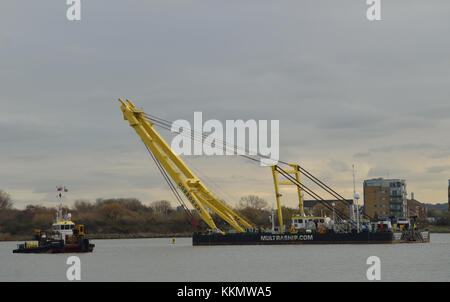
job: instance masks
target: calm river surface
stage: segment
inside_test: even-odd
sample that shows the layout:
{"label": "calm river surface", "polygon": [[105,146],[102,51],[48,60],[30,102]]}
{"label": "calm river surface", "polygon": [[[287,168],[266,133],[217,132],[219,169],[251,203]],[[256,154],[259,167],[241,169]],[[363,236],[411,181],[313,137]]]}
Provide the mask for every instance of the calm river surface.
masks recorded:
{"label": "calm river surface", "polygon": [[[378,256],[381,261],[381,281],[450,281],[450,234],[431,234],[431,243],[425,244],[361,245],[311,245],[192,247],[191,238],[177,238],[175,245],[170,244],[171,239],[138,239],[92,240],[96,246],[93,253],[75,255],[81,259],[81,281],[88,281],[295,281],[367,281],[366,274],[367,267],[366,260],[370,255]],[[71,254],[13,254],[12,250],[16,247],[17,242],[0,242],[0,281],[66,281],[67,258]]]}

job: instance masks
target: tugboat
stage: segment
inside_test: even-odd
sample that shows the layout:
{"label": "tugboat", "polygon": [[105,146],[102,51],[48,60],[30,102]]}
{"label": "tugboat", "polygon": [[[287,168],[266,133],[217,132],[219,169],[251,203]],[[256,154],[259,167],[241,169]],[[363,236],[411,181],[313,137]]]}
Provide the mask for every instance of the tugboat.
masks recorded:
{"label": "tugboat", "polygon": [[[52,226],[52,231],[48,234],[38,229],[35,230],[35,240],[38,242],[26,242],[18,245],[17,249],[13,250],[13,253],[77,253],[92,252],[95,246],[94,244],[90,243],[85,234],[84,225],[80,224],[77,225],[71,221],[71,214],[69,213],[63,216],[62,209],[62,202],[59,204],[56,219]],[[67,192],[67,189],[61,187],[57,187],[58,195],[61,201],[62,201],[62,191]]]}

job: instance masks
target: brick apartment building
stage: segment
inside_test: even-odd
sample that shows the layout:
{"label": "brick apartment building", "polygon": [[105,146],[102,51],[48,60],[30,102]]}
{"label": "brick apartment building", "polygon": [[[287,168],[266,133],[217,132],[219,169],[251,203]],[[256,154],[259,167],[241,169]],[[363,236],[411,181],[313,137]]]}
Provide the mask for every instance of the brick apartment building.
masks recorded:
{"label": "brick apartment building", "polygon": [[389,179],[377,178],[364,181],[364,212],[371,217],[385,218],[390,217],[403,218],[407,216],[407,199],[406,184],[405,180],[399,179]]}

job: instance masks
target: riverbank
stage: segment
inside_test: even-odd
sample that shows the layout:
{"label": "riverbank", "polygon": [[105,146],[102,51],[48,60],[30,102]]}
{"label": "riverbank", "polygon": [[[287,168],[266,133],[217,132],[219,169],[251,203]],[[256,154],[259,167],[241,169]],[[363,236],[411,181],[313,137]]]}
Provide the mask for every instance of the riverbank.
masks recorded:
{"label": "riverbank", "polygon": [[[185,237],[192,237],[193,232],[169,233],[152,233],[149,232],[145,233],[131,233],[133,234],[115,233],[104,234],[98,233],[88,234],[88,239],[127,239],[150,238],[170,238],[174,237],[178,238]],[[15,235],[0,233],[0,241],[34,241],[34,236]],[[450,226],[440,226],[430,225],[425,229],[432,233],[450,233]]]}
{"label": "riverbank", "polygon": [[192,237],[192,233],[190,232],[185,232],[183,233],[146,233],[124,234],[117,233],[109,234],[90,234],[87,236],[91,239],[128,239],[149,238],[170,238],[174,237],[178,238],[183,237]]}
{"label": "riverbank", "polygon": [[450,233],[450,226],[443,226],[429,225],[425,228],[431,233]]}

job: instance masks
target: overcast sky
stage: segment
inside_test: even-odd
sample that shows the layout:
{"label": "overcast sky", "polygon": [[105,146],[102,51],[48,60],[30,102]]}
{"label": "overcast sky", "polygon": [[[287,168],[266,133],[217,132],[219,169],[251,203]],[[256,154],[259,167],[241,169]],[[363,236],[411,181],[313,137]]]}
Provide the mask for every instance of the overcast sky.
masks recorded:
{"label": "overcast sky", "polygon": [[[18,209],[27,204],[53,205],[55,201],[55,186],[61,184],[69,187],[68,204],[74,200],[116,197],[136,197],[146,202],[162,199],[174,199],[136,134],[123,119],[117,98],[129,98],[149,113],[171,120],[184,119],[192,121],[194,111],[203,111],[203,119],[280,120],[280,156],[282,160],[301,164],[350,199],[352,195],[352,163],[357,166],[357,190],[362,192],[363,179],[378,177],[406,179],[408,190],[421,202],[441,203],[447,201],[447,188],[450,172],[450,2],[446,0],[382,0],[382,21],[370,22],[366,19],[366,1],[349,0],[271,1],[267,0],[161,1],[82,1],[81,22],[67,21],[65,1],[1,0],[0,9],[0,189],[10,193]],[[270,169],[233,157],[185,157],[215,193],[232,203],[247,194],[258,194],[274,204],[274,192]],[[295,205],[295,195],[286,194],[286,204]],[[162,132],[169,141],[171,137],[167,132]]]}

